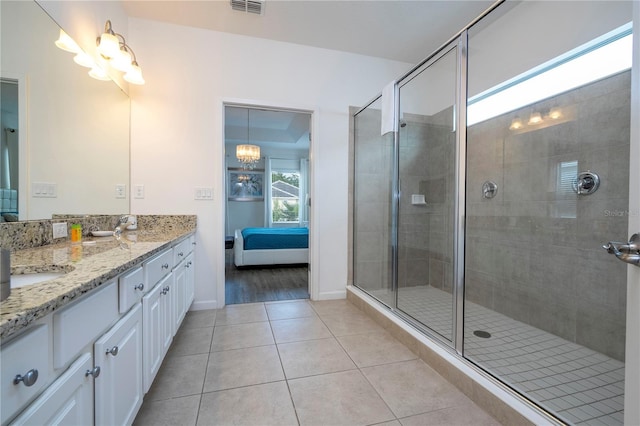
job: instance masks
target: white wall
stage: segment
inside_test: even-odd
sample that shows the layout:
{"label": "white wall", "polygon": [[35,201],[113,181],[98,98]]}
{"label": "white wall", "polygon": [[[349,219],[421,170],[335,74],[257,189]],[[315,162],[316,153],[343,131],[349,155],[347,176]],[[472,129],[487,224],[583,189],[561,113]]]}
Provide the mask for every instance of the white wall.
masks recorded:
{"label": "white wall", "polygon": [[[312,276],[316,287],[315,296],[322,299],[344,297],[347,279],[348,105],[361,105],[370,100],[388,82],[409,69],[412,65],[369,57],[132,18],[129,22],[129,36],[146,79],[146,85],[132,88],[132,185],[145,184],[145,199],[132,199],[132,212],[139,214],[198,214],[196,288],[195,309],[220,306],[224,295],[224,249],[223,124],[222,119],[223,101],[302,109],[313,112],[313,142],[311,158],[315,173],[311,224],[316,251],[312,255]],[[197,185],[214,187],[214,201],[194,201],[194,189]]]}

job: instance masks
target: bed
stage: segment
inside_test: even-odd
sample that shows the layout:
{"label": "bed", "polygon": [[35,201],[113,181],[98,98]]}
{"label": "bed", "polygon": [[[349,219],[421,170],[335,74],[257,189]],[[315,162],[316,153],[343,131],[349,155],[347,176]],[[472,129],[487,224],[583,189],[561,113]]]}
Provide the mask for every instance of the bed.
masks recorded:
{"label": "bed", "polygon": [[234,241],[234,264],[237,266],[260,265],[293,264],[308,264],[308,228],[245,228],[235,230]]}

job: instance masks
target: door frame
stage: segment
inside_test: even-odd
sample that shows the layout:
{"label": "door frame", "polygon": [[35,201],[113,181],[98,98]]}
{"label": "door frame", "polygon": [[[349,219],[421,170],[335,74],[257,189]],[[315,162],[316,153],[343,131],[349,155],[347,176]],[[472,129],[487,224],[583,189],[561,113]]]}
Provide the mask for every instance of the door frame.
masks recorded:
{"label": "door frame", "polygon": [[[309,199],[312,200],[316,191],[317,180],[314,173],[317,168],[317,134],[319,114],[315,107],[299,105],[295,106],[290,103],[282,104],[277,102],[223,97],[219,100],[220,114],[221,145],[219,149],[220,156],[218,164],[220,168],[216,180],[216,187],[220,189],[220,195],[216,201],[216,205],[218,213],[218,221],[215,234],[217,234],[215,241],[220,241],[220,254],[215,258],[216,276],[216,291],[217,309],[223,308],[226,304],[225,297],[225,252],[221,245],[226,233],[226,186],[225,139],[225,106],[232,106],[273,110],[279,110],[310,114],[310,133],[311,137],[309,149]],[[319,296],[318,279],[318,270],[312,266],[318,264],[317,257],[318,251],[318,240],[315,236],[317,215],[317,204],[312,202],[308,208],[309,216],[309,261],[308,290],[311,300],[317,300]]]}
{"label": "door frame", "polygon": [[[640,267],[627,265],[627,308],[626,331],[624,424],[635,425],[640,423],[640,369],[640,309]],[[611,236],[612,239],[619,238],[628,238],[634,233],[640,232],[640,193],[637,188],[640,181],[640,171],[637,166],[640,154],[640,55],[636,53],[640,52],[640,2],[633,1],[633,50],[634,54],[631,73],[631,101],[629,191],[628,236]]]}

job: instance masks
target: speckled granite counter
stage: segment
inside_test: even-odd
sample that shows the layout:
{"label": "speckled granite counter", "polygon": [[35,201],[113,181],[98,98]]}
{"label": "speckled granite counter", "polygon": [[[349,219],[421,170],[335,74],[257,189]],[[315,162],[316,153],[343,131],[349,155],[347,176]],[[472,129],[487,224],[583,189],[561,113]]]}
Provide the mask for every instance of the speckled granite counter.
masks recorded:
{"label": "speckled granite counter", "polygon": [[70,271],[60,278],[11,290],[11,296],[0,303],[0,339],[5,339],[15,334],[35,321],[62,307],[107,282],[118,275],[195,232],[195,218],[187,223],[150,227],[154,230],[125,231],[119,241],[112,237],[94,237],[84,238],[83,242],[95,241],[95,245],[73,244],[67,242],[12,252],[12,271],[32,272],[50,270]]}

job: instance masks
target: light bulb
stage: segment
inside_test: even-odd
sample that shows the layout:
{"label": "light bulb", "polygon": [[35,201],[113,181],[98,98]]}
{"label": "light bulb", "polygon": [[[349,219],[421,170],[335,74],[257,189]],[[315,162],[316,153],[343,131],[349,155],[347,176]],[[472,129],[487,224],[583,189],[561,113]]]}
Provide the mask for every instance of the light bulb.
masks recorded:
{"label": "light bulb", "polygon": [[558,119],[558,118],[562,117],[562,113],[560,108],[558,107],[554,107],[553,109],[552,107],[549,113],[549,117],[554,120]]}

